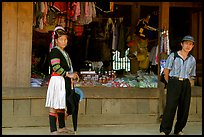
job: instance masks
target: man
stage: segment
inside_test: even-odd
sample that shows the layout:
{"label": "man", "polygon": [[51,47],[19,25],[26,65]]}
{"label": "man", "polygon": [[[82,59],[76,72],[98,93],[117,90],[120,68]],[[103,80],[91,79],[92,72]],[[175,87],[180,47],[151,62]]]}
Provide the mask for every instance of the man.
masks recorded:
{"label": "man", "polygon": [[133,35],[134,39],[134,45],[130,47],[130,50],[128,56],[129,59],[133,59],[135,58],[137,59],[135,63],[136,64],[140,63],[139,64],[139,69],[141,69],[146,70],[149,66],[149,55],[147,47],[148,45],[148,31],[156,31],[158,30],[154,28],[149,26],[149,21],[151,16],[148,14],[145,18],[139,19],[136,25],[136,27],[135,31]]}
{"label": "man", "polygon": [[147,37],[148,30],[152,31],[156,31],[158,30],[150,26],[149,25],[149,21],[151,16],[148,14],[145,18],[139,19],[139,21],[137,23],[136,28],[136,32],[135,32],[137,36],[138,36],[143,39],[146,39]]}
{"label": "man", "polygon": [[[185,126],[186,125],[189,113],[191,94],[191,88],[190,79],[193,79],[196,75],[196,61],[195,59],[190,53],[194,46],[194,38],[191,36],[184,36],[181,42],[181,45],[182,49],[176,52],[171,53],[167,59],[165,64],[164,71],[164,75],[165,79],[167,82],[167,91],[166,104],[164,112],[162,121],[160,127],[160,134],[163,135],[167,135],[171,132],[175,115],[177,109],[177,118],[176,123],[174,129],[174,134],[178,135],[182,135],[184,134],[182,130]],[[175,55],[175,60],[174,57],[174,53]]]}

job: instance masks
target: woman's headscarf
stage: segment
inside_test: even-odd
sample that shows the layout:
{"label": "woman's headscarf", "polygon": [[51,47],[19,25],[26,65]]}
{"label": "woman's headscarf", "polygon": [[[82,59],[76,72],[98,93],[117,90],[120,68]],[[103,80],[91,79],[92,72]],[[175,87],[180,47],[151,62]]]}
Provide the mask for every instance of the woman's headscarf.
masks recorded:
{"label": "woman's headscarf", "polygon": [[50,44],[49,50],[51,53],[51,49],[55,47],[56,46],[54,40],[54,36],[56,35],[56,31],[59,29],[61,29],[65,31],[65,30],[62,26],[59,26],[55,27],[55,28],[52,33],[52,40]]}

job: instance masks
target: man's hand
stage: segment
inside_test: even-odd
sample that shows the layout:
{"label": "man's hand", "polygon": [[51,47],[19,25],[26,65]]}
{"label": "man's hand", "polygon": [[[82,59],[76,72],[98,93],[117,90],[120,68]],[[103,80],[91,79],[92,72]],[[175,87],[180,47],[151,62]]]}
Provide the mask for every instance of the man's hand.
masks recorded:
{"label": "man's hand", "polygon": [[164,29],[157,28],[157,31],[162,32],[163,30]]}

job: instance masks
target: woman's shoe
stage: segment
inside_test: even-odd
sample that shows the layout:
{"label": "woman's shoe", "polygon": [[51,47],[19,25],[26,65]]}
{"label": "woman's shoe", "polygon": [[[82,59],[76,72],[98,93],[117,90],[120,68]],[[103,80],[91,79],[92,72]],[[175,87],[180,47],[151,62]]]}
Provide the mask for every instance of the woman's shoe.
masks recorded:
{"label": "woman's shoe", "polygon": [[71,129],[64,127],[65,128],[61,128],[57,131],[60,133],[65,133],[74,134],[74,130],[73,132]]}

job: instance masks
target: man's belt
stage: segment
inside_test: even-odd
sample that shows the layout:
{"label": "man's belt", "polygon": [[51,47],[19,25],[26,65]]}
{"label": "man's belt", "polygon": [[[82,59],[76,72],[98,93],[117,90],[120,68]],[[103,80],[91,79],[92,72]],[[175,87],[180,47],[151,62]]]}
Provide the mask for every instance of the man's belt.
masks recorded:
{"label": "man's belt", "polygon": [[176,79],[181,81],[188,80],[188,78],[175,77],[170,77],[170,79]]}

